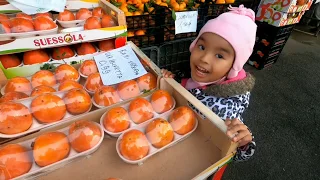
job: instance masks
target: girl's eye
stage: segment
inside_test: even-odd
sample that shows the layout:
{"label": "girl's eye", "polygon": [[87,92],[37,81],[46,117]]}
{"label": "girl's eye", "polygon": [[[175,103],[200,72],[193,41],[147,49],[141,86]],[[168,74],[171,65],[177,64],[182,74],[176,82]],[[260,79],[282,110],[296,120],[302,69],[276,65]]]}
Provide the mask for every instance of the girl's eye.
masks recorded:
{"label": "girl's eye", "polygon": [[216,57],[220,59],[224,58],[223,57],[222,55],[218,54],[216,54]]}
{"label": "girl's eye", "polygon": [[199,49],[201,50],[205,50],[205,47],[203,45],[199,45]]}

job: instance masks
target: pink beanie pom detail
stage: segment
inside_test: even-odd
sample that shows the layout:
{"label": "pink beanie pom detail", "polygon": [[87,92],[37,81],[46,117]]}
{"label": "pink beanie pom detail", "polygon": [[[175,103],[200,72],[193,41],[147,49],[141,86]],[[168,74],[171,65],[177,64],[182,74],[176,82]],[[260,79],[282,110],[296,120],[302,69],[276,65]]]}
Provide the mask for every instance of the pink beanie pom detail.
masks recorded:
{"label": "pink beanie pom detail", "polygon": [[232,67],[227,75],[227,79],[235,78],[242,69],[244,65],[247,61],[252,53],[255,42],[256,31],[257,27],[255,23],[255,13],[251,9],[245,8],[242,4],[238,7],[229,7],[230,11],[222,14],[216,18],[208,21],[203,27],[200,31],[198,37],[191,43],[190,48],[191,53],[199,38],[203,33],[207,33],[209,32],[214,33],[220,36],[229,42],[233,48],[235,52],[235,59]]}

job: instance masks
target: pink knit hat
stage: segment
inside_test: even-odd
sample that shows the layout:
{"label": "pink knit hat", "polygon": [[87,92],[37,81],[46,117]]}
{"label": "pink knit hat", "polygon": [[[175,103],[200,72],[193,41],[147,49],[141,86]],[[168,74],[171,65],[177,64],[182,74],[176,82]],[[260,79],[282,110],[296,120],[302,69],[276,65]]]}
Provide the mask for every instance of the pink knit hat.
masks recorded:
{"label": "pink knit hat", "polygon": [[239,8],[233,7],[229,7],[230,11],[222,14],[216,18],[208,21],[200,31],[198,37],[194,40],[190,46],[190,50],[191,52],[199,38],[203,33],[207,32],[211,32],[216,34],[222,37],[226,40],[231,44],[235,51],[235,60],[233,66],[227,75],[227,79],[233,78],[237,76],[240,71],[242,70],[244,65],[249,58],[252,53],[255,42],[256,32],[257,27],[255,23],[255,13],[250,9],[246,8],[242,5],[240,5]]}

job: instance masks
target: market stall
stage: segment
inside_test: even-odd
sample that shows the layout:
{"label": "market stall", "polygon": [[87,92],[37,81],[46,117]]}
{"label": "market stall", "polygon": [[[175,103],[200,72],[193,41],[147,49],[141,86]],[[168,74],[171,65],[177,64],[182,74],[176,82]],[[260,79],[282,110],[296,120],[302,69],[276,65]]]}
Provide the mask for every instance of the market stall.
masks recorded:
{"label": "market stall", "polygon": [[[159,70],[165,68],[176,74],[177,80],[190,76],[189,61],[189,46],[206,22],[227,11],[229,5],[237,6],[243,4],[257,12],[257,22],[258,28],[256,45],[252,55],[248,62],[259,69],[267,67],[277,60],[293,28],[293,24],[298,22],[301,14],[310,7],[311,1],[296,5],[296,1],[279,9],[279,1],[203,0],[109,0],[83,0],[37,1],[38,5],[17,0],[8,2],[4,0],[0,0],[0,115],[0,179],[68,179],[72,175],[72,179],[105,179],[113,177],[121,179],[151,179],[158,176],[164,179],[205,179],[215,173],[214,179],[220,179],[226,166],[232,159],[238,146],[226,136],[226,126],[221,119],[173,79],[163,78]],[[198,109],[203,116],[194,113],[189,106]],[[294,16],[286,15],[293,12],[299,12]]]}
{"label": "market stall", "polygon": [[[58,12],[52,9],[48,13],[46,8],[38,9],[33,13],[25,14],[33,8],[19,9],[22,5],[1,1],[0,66],[1,70],[0,123],[0,177],[4,179],[70,179],[70,172],[75,179],[106,179],[112,177],[123,179],[151,179],[156,174],[167,179],[204,179],[229,162],[234,155],[237,144],[232,142],[225,133],[226,127],[221,119],[208,109],[173,79],[162,79],[157,59],[148,59],[162,56],[157,49],[167,46],[175,40],[184,39],[184,35],[190,39],[196,36],[196,31],[175,35],[171,9],[160,3],[148,8],[140,17],[136,10],[130,14],[116,7],[116,2],[101,1],[66,1],[66,5]],[[147,36],[152,26],[157,29],[161,36]],[[206,120],[193,112],[189,104],[201,111]],[[158,20],[152,13],[167,12]],[[194,14],[201,3],[194,3],[191,8]],[[145,47],[144,52],[150,51],[149,57],[136,46]],[[146,36],[151,46],[145,46]],[[137,17],[139,23],[145,27],[136,26]],[[184,50],[189,45],[185,43]],[[177,56],[172,54],[172,60]],[[186,6],[180,10],[187,10]],[[129,36],[134,31],[134,36]],[[162,129],[166,129],[165,134]],[[159,21],[162,25],[158,26]]]}

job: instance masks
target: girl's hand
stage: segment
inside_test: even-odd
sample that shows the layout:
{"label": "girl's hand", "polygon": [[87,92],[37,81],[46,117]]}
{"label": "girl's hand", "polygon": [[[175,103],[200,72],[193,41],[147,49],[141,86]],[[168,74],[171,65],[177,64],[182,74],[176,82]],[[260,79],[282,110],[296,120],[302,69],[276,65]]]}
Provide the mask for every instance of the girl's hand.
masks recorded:
{"label": "girl's hand", "polygon": [[166,78],[174,78],[174,74],[171,72],[165,69],[161,69],[161,71],[162,75]]}
{"label": "girl's hand", "polygon": [[239,143],[239,147],[243,146],[251,142],[252,141],[252,137],[251,133],[246,125],[244,124],[239,120],[235,118],[235,119],[232,120],[228,119],[224,122],[227,126],[227,136],[231,138],[233,142],[237,142]]}

